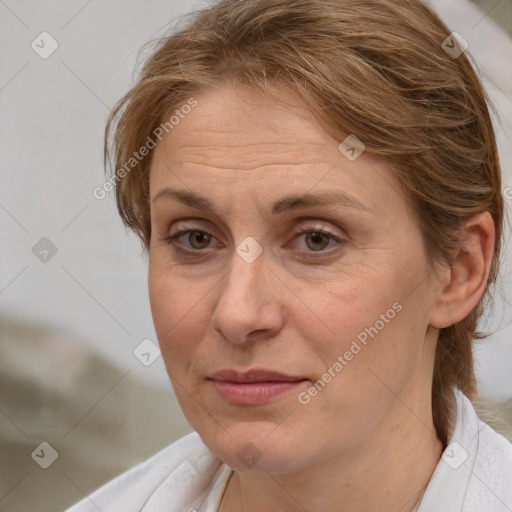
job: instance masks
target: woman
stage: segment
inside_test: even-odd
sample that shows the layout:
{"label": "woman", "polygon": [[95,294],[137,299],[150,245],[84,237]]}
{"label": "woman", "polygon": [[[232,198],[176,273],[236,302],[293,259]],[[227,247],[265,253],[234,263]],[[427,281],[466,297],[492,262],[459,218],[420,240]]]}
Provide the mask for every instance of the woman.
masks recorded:
{"label": "woman", "polygon": [[162,40],[143,68],[139,81],[114,109],[106,130],[106,158],[113,151],[117,205],[123,221],[137,233],[149,255],[149,293],[153,318],[165,364],[182,410],[195,431],[78,503],[70,511],[318,511],[512,511],[512,446],[478,418],[470,402],[476,391],[471,345],[486,298],[498,272],[503,210],[499,161],[485,93],[466,55],[464,42],[450,31],[428,7],[416,0],[225,0],[201,12],[179,32]]}

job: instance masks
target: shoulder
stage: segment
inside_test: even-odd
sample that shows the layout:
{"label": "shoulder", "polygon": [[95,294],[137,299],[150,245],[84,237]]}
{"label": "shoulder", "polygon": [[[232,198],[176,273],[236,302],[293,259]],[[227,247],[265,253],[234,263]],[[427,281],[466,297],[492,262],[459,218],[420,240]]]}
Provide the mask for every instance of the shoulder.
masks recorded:
{"label": "shoulder", "polygon": [[418,512],[510,512],[512,508],[512,444],[479,419],[471,401],[460,390],[455,390],[456,408],[455,426],[448,445],[444,451],[427,487]]}
{"label": "shoulder", "polygon": [[162,495],[161,489],[165,486],[165,495],[172,494],[174,502],[178,503],[182,494],[188,502],[195,492],[201,492],[201,487],[207,484],[221,463],[204,444],[197,433],[193,432],[173,443],[150,458],[117,477],[88,496],[65,512],[97,512],[98,508],[104,512],[132,512],[144,510],[157,510],[158,506],[150,508],[144,508],[152,501],[155,506]]}
{"label": "shoulder", "polygon": [[504,437],[478,418],[477,414],[471,402],[461,392],[457,391],[466,420],[465,425],[472,424],[477,428],[468,430],[474,430],[473,439],[467,439],[467,445],[469,449],[474,449],[475,455],[471,470],[471,474],[465,501],[465,505],[468,511],[479,510],[478,505],[485,505],[486,511],[493,512],[508,511],[512,509],[512,444]]}
{"label": "shoulder", "polygon": [[478,420],[479,427],[478,448],[470,484],[468,499],[488,501],[494,503],[495,508],[489,510],[512,510],[512,444],[504,437],[496,432],[488,425],[480,420]]}

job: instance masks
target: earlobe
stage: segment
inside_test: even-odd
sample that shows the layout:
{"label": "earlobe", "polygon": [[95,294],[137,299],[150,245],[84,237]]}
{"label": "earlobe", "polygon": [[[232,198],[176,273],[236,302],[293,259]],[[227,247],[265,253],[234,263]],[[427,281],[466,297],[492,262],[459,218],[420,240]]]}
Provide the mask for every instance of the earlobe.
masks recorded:
{"label": "earlobe", "polygon": [[442,303],[431,319],[431,325],[439,329],[446,328],[451,326],[455,323],[453,320],[450,305],[445,296],[441,296]]}
{"label": "earlobe", "polygon": [[445,275],[446,279],[441,287],[437,303],[431,312],[430,325],[439,328],[445,328],[464,319],[474,308],[485,290],[489,274],[494,251],[495,233],[494,223],[491,214],[486,211],[471,217],[465,224],[462,235],[464,246],[455,259]]}
{"label": "earlobe", "polygon": [[452,288],[451,287],[452,280],[451,277],[452,273],[450,269],[448,272],[449,282],[441,292],[436,303],[430,312],[429,325],[438,329],[449,327],[455,323],[452,317],[451,306],[448,295]]}

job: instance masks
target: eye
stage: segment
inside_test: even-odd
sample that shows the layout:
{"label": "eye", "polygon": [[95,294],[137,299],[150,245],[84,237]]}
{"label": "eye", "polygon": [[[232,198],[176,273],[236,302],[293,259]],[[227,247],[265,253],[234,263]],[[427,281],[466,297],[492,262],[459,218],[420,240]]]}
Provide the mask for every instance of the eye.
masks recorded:
{"label": "eye", "polygon": [[[331,232],[319,227],[311,226],[313,227],[302,227],[297,230],[295,239],[303,237],[306,248],[306,252],[327,252],[326,249],[344,242],[341,238],[335,235]],[[330,242],[334,242],[335,243],[330,245]]]}
{"label": "eye", "polygon": [[[166,243],[175,245],[178,250],[184,250],[179,248],[181,246],[185,246],[185,252],[198,250],[200,251],[208,247],[209,243],[214,237],[210,234],[201,230],[181,230],[181,231],[163,238],[161,240]],[[189,246],[178,240],[183,237]]]}
{"label": "eye", "polygon": [[[343,244],[345,241],[338,236],[322,227],[316,226],[309,226],[297,228],[293,240],[304,237],[305,247],[300,249],[302,253],[325,253],[329,254],[333,252],[327,249],[337,245]],[[203,252],[210,247],[212,241],[216,237],[205,231],[201,230],[185,229],[159,239],[164,242],[173,245],[175,250],[186,254],[192,256],[196,253]],[[316,257],[320,257],[320,254],[317,256],[310,254],[307,256]],[[291,244],[286,245],[288,248]]]}

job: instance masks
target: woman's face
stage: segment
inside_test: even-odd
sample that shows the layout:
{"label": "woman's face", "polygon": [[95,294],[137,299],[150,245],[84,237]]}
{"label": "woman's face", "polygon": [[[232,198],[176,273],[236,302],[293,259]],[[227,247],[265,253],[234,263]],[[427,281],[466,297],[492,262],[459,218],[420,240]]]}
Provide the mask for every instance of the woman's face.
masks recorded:
{"label": "woman's face", "polygon": [[185,416],[211,450],[233,467],[282,473],[308,468],[331,457],[349,454],[385,439],[388,431],[422,421],[428,425],[433,360],[437,330],[429,326],[431,316],[439,301],[440,283],[427,267],[420,232],[407,207],[396,178],[382,161],[366,152],[359,155],[327,134],[296,96],[283,90],[288,106],[280,106],[268,96],[251,89],[235,89],[226,85],[196,96],[197,105],[164,137],[155,150],[150,175],[152,234],[149,255],[149,292],[153,318],[166,368]]}

